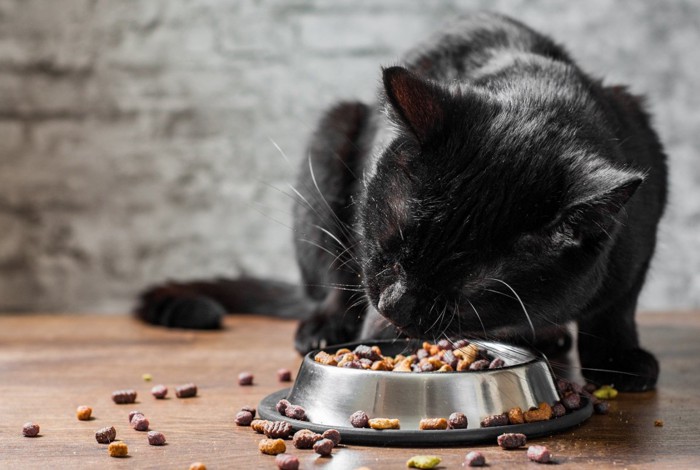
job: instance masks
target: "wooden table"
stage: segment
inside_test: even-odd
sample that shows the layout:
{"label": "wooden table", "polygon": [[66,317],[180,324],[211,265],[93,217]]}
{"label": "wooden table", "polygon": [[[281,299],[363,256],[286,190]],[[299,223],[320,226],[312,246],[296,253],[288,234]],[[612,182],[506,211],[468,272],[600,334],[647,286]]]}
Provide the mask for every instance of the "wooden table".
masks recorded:
{"label": "wooden table", "polygon": [[[0,468],[187,468],[191,462],[202,461],[210,468],[275,468],[274,458],[258,453],[257,446],[260,437],[249,428],[234,425],[233,416],[244,405],[257,404],[262,397],[281,388],[274,373],[282,366],[297,371],[300,360],[292,348],[293,322],[245,316],[228,317],[225,330],[216,332],[173,331],[147,326],[125,316],[0,316]],[[642,342],[661,359],[662,374],[657,392],[621,395],[612,403],[610,415],[595,415],[581,426],[555,436],[534,440],[551,448],[559,465],[571,468],[700,468],[700,374],[697,367],[700,356],[700,312],[640,315]],[[367,466],[374,470],[405,468],[406,459],[415,454],[436,454],[444,458],[440,468],[458,469],[468,449],[463,447],[421,449],[348,446],[335,449],[331,458],[319,458],[311,451],[295,450],[291,444],[287,447],[301,459],[301,468],[332,470]],[[471,448],[483,451],[491,468],[537,467],[526,459],[524,450],[504,451],[493,444]],[[145,434],[129,428],[127,413],[138,408],[151,420],[151,428],[165,433],[169,445],[161,447],[148,446]],[[95,429],[114,424],[119,438],[128,444],[130,457],[123,459],[109,458],[106,447],[95,442]],[[197,398],[156,400],[148,392],[153,384],[166,383],[172,396],[176,385],[194,381],[200,388]],[[132,387],[140,393],[136,405],[115,405],[111,400],[111,391]],[[29,420],[41,424],[40,438],[23,438],[22,425]],[[94,408],[94,420],[77,421],[74,410],[81,404]],[[237,385],[237,374],[246,369],[255,373],[255,385],[247,387]],[[656,419],[664,420],[664,427],[653,426]],[[153,382],[143,380],[144,373],[152,374]]]}

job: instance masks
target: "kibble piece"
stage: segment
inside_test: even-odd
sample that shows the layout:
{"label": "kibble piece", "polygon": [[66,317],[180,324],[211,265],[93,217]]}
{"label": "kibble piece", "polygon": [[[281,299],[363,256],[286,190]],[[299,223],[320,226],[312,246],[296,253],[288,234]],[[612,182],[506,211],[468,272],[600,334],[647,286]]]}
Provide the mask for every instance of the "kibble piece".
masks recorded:
{"label": "kibble piece", "polygon": [[133,429],[140,431],[147,431],[149,427],[150,423],[148,419],[142,414],[135,414],[130,423]]}
{"label": "kibble piece", "polygon": [[303,429],[296,432],[293,437],[292,442],[294,446],[299,449],[311,449],[315,443],[324,437],[308,429]]}
{"label": "kibble piece", "polygon": [[37,424],[30,422],[28,422],[23,425],[23,429],[22,431],[24,436],[27,437],[35,437],[39,435],[40,430],[40,426]]}
{"label": "kibble piece", "polygon": [[285,413],[286,408],[292,404],[286,399],[282,399],[276,403],[276,409],[280,414],[284,415]]}
{"label": "kibble piece", "polygon": [[129,424],[133,420],[134,416],[139,415],[144,415],[143,413],[137,410],[133,410],[129,412],[128,418]]}
{"label": "kibble piece", "polygon": [[262,439],[259,443],[258,447],[261,452],[268,455],[277,455],[286,452],[286,446],[284,440],[280,438],[276,439]]}
{"label": "kibble piece", "polygon": [[658,419],[654,421],[654,426],[657,427],[663,427],[664,425],[664,421],[660,419]]}
{"label": "kibble piece", "polygon": [[322,456],[326,456],[330,455],[334,446],[334,442],[329,439],[323,438],[313,444],[313,451]]}
{"label": "kibble piece", "polygon": [[176,396],[178,398],[189,398],[197,396],[197,386],[193,383],[188,383],[175,388]]}
{"label": "kibble piece", "polygon": [[115,427],[111,426],[109,427],[104,427],[96,431],[95,438],[98,443],[108,444],[116,439],[116,432]]}
{"label": "kibble piece", "polygon": [[529,447],[527,451],[527,457],[532,461],[539,463],[549,463],[551,460],[551,456],[550,452],[547,447],[538,445],[534,445]]}
{"label": "kibble piece", "polygon": [[161,384],[154,386],[151,390],[151,394],[157,399],[164,399],[166,396],[168,391],[167,387]]}
{"label": "kibble piece", "polygon": [[113,442],[109,444],[108,449],[109,456],[114,457],[126,457],[128,454],[128,447],[126,443],[120,441],[118,442]]}
{"label": "kibble piece", "polygon": [[260,434],[263,434],[265,425],[270,422],[270,421],[259,419],[254,419],[250,424],[251,428],[255,431]]}
{"label": "kibble piece", "polygon": [[490,365],[490,361],[483,359],[475,361],[469,365],[469,370],[483,370],[488,369]]}
{"label": "kibble piece", "polygon": [[351,425],[355,428],[365,428],[369,427],[369,417],[364,411],[358,410],[350,416],[350,421]]}
{"label": "kibble piece", "polygon": [[400,424],[399,419],[381,418],[372,418],[374,419],[369,419],[368,423],[370,428],[378,430],[393,429],[400,429]]}
{"label": "kibble piece", "polygon": [[286,417],[293,419],[304,421],[307,421],[306,412],[303,407],[296,405],[288,405],[286,408],[284,413]]}
{"label": "kibble piece", "polygon": [[334,445],[334,446],[338,446],[340,443],[341,439],[341,435],[339,431],[335,429],[329,429],[325,431],[324,431],[322,435],[322,438],[328,439],[332,441]]}
{"label": "kibble piece", "polygon": [[239,426],[249,426],[253,420],[253,414],[252,414],[248,411],[240,411],[236,414],[235,419],[235,423]]}
{"label": "kibble piece", "polygon": [[561,402],[567,410],[578,410],[581,406],[581,399],[579,394],[575,392],[570,392],[565,394],[561,401]]}
{"label": "kibble piece", "polygon": [[448,424],[450,429],[466,429],[468,426],[468,422],[467,418],[463,413],[459,412],[453,412],[448,418]]}
{"label": "kibble piece", "polygon": [[552,406],[552,413],[554,418],[558,418],[564,416],[566,413],[566,409],[562,403],[558,402],[553,405]]}
{"label": "kibble piece", "polygon": [[269,422],[264,426],[263,431],[265,435],[269,438],[274,439],[279,438],[286,439],[291,434],[292,428],[291,424],[285,421],[275,421],[273,422]]}
{"label": "kibble piece", "polygon": [[76,415],[78,420],[86,421],[91,419],[92,412],[92,408],[88,406],[78,406],[76,410]]}
{"label": "kibble piece", "polygon": [[137,391],[130,389],[126,390],[120,390],[112,392],[112,400],[117,404],[130,404],[135,402],[137,397]]}
{"label": "kibble piece", "polygon": [[525,423],[524,415],[522,409],[519,407],[514,407],[508,411],[508,418],[509,424],[521,424]]}
{"label": "kibble piece", "polygon": [[618,391],[610,385],[603,385],[598,389],[593,392],[593,395],[599,399],[604,400],[608,400],[616,398],[618,394]]}
{"label": "kibble piece", "polygon": [[597,414],[601,415],[605,415],[609,413],[609,409],[610,407],[609,402],[605,401],[599,401],[594,404],[594,412]]}
{"label": "kibble piece", "polygon": [[277,377],[279,382],[290,382],[291,380],[292,375],[290,370],[285,368],[282,368],[277,370]]}
{"label": "kibble piece", "polygon": [[149,431],[147,435],[149,445],[158,446],[160,446],[165,445],[166,441],[164,434],[162,432],[154,431]]}
{"label": "kibble piece", "polygon": [[200,462],[195,462],[190,465],[189,470],[207,470],[206,465]]}
{"label": "kibble piece", "polygon": [[248,386],[253,385],[253,383],[254,377],[252,373],[245,371],[238,374],[238,384],[241,386]]}
{"label": "kibble piece", "polygon": [[412,457],[406,462],[406,466],[410,468],[427,469],[431,469],[437,466],[441,462],[441,458],[437,456],[431,455],[418,455]]}
{"label": "kibble piece", "polygon": [[444,418],[422,418],[419,423],[419,430],[443,430],[448,428],[448,421]]}
{"label": "kibble piece", "polygon": [[323,351],[320,352],[313,357],[315,361],[325,365],[337,366],[338,362],[336,361],[335,357]]}
{"label": "kibble piece", "polygon": [[153,377],[152,374],[148,373],[144,373],[143,375],[142,373],[142,379],[147,382],[148,382],[152,381]]}
{"label": "kibble piece", "polygon": [[527,441],[526,435],[519,433],[505,433],[497,436],[497,442],[500,447],[504,449],[515,449],[521,447],[525,445]]}
{"label": "kibble piece", "polygon": [[249,412],[255,417],[257,411],[255,407],[246,405],[247,406],[243,406],[240,411],[247,411]]}
{"label": "kibble piece", "polygon": [[484,455],[478,451],[472,451],[467,453],[465,458],[464,465],[470,467],[480,467],[485,466],[486,462]]}
{"label": "kibble piece", "polygon": [[507,425],[509,421],[508,416],[504,414],[499,414],[501,415],[496,415],[488,416],[480,422],[481,427],[490,427],[503,426]]}
{"label": "kibble piece", "polygon": [[299,462],[298,457],[290,454],[283,453],[276,455],[275,462],[279,470],[298,470],[299,466]]}
{"label": "kibble piece", "polygon": [[529,423],[533,422],[544,421],[551,419],[553,413],[550,405],[544,402],[539,404],[538,409],[530,410],[524,412],[524,416],[525,422]]}
{"label": "kibble piece", "polygon": [[490,363],[488,368],[491,369],[496,369],[504,367],[505,363],[503,359],[499,358],[494,358]]}

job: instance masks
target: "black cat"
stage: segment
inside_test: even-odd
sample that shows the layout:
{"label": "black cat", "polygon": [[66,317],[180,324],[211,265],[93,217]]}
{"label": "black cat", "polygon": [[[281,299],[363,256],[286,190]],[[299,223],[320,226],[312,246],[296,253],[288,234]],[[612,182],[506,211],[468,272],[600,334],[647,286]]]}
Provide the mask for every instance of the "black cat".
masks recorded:
{"label": "black cat", "polygon": [[252,279],[207,281],[159,286],[145,293],[137,311],[146,321],[170,326],[200,328],[217,327],[224,312],[259,312],[302,319],[295,341],[301,353],[319,345],[402,334],[419,337],[510,334],[530,342],[549,326],[577,321],[579,354],[585,378],[598,383],[613,383],[621,390],[645,390],[655,387],[659,365],[652,355],[639,347],[634,311],[655,246],[657,225],[665,204],[667,172],[663,150],[638,97],[619,86],[606,86],[582,72],[560,46],[516,21],[494,14],[480,13],[462,19],[413,52],[398,66],[385,68],[379,106],[343,102],[330,109],[320,121],[298,179],[295,212],[295,244],[303,288]]}

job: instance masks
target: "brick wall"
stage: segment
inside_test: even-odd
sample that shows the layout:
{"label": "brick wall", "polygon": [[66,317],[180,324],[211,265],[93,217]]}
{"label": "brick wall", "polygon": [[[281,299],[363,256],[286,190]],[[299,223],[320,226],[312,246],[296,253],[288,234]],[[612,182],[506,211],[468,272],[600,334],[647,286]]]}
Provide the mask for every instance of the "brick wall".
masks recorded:
{"label": "brick wall", "polygon": [[[90,0],[0,0],[0,310],[125,311],[140,287],[168,278],[247,273],[296,280],[291,241],[289,200],[284,194],[320,110],[338,98],[373,99],[381,65],[391,64],[401,53],[467,7],[489,7],[515,16],[563,42],[587,70],[615,81],[629,83],[634,91],[646,94],[672,162],[672,206],[663,224],[661,247],[642,302],[645,308],[684,308],[700,306],[700,164],[696,163],[700,141],[700,67],[700,10],[697,2],[567,1],[362,1]],[[291,159],[291,167],[277,150],[276,145]]]}

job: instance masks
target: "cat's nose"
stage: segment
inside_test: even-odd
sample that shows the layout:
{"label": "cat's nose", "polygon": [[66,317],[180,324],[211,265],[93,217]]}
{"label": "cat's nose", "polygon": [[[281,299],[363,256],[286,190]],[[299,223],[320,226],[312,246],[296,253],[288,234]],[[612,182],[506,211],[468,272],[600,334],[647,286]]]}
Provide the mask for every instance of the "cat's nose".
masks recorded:
{"label": "cat's nose", "polygon": [[379,312],[385,317],[395,323],[398,327],[407,326],[411,321],[411,314],[415,306],[415,298],[407,292],[405,284],[399,280],[385,288],[381,293],[377,307]]}

